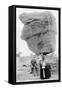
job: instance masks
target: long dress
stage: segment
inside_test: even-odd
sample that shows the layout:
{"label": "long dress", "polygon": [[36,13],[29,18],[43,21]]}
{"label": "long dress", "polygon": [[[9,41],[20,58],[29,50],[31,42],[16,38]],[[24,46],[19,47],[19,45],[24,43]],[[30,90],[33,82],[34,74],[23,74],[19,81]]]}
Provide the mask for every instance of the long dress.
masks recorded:
{"label": "long dress", "polygon": [[45,65],[45,68],[42,68],[42,64],[40,64],[40,79],[49,79],[51,76],[51,66],[48,64]]}

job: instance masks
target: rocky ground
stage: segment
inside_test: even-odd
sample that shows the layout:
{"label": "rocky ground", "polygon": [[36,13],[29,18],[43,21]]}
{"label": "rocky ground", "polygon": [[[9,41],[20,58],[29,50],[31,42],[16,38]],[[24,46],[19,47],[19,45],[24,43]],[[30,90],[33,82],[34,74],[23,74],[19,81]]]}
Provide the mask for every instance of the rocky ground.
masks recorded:
{"label": "rocky ground", "polygon": [[[17,58],[17,60],[16,64],[17,62],[16,67],[16,81],[19,82],[32,81],[43,81],[40,79],[39,72],[38,75],[36,73],[32,74],[30,74],[31,69],[30,68],[30,61],[29,57],[24,57],[26,58]],[[58,78],[58,63],[56,59],[54,63],[53,64],[53,60],[51,63],[49,62],[51,65],[51,69],[52,67],[51,72],[51,78],[47,80],[57,80]]]}

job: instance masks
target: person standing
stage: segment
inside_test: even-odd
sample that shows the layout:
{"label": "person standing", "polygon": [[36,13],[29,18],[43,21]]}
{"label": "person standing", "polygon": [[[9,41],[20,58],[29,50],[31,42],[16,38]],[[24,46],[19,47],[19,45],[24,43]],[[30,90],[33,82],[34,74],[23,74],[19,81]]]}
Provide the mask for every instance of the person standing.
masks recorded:
{"label": "person standing", "polygon": [[47,79],[51,77],[51,68],[50,64],[46,63],[45,59],[45,55],[42,55],[42,60],[39,61],[40,67],[40,79]]}
{"label": "person standing", "polygon": [[31,68],[31,72],[29,73],[33,74],[35,70],[37,74],[38,71],[37,64],[35,57],[32,58],[34,59],[32,59],[30,64]]}

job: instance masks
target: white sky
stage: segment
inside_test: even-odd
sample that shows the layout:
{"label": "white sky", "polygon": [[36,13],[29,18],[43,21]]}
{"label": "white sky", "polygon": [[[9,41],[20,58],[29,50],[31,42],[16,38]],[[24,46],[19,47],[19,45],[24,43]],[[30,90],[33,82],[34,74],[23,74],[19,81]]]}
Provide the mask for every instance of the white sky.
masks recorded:
{"label": "white sky", "polygon": [[[35,12],[41,12],[45,11],[43,8],[43,10],[41,9],[36,10],[38,9],[32,9],[20,8],[16,8],[16,44],[17,52],[22,52],[22,55],[20,56],[29,56],[31,54],[35,54],[31,51],[30,51],[28,47],[26,42],[25,41],[21,39],[21,35],[23,28],[24,24],[19,20],[19,15],[20,15],[25,12],[29,13],[37,11]],[[55,17],[56,17],[57,27],[57,33],[58,31],[58,11],[57,10],[45,10],[47,11],[48,11],[52,12]],[[58,54],[58,36],[57,34],[56,40],[57,44],[56,45],[56,54]]]}

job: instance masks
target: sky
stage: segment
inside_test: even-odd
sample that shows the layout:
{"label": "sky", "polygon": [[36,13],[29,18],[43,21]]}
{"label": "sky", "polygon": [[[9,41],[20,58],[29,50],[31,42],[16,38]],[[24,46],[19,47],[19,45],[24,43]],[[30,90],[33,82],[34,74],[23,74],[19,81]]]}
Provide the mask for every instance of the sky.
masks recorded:
{"label": "sky", "polygon": [[[37,10],[34,9],[29,9],[21,8],[17,8],[16,11],[16,43],[17,53],[20,52],[21,52],[21,56],[23,57],[24,56],[31,56],[29,55],[34,54],[29,48],[26,42],[26,41],[21,39],[22,29],[23,31],[24,24],[20,21],[19,16],[20,15],[25,12],[30,13],[35,11],[38,12],[42,12],[46,10],[44,10],[39,9],[41,10],[37,9],[39,10],[35,9]],[[47,10],[48,11],[52,12],[53,14],[56,18],[57,30],[57,34],[58,32],[58,11],[52,10]],[[58,55],[58,33],[56,36],[56,44],[57,42],[56,47],[56,55]]]}

